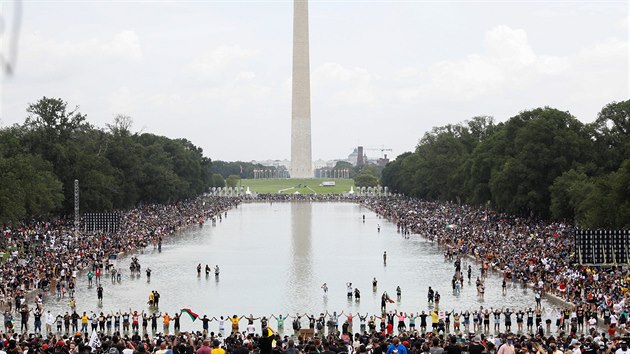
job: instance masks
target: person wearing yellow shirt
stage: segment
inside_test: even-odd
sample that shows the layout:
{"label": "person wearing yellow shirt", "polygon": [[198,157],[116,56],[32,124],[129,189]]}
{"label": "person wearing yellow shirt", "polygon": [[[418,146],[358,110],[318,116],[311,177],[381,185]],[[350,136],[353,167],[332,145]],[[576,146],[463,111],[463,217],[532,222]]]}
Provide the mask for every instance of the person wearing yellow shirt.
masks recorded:
{"label": "person wearing yellow shirt", "polygon": [[89,318],[85,311],[81,317],[81,331],[85,333],[88,329],[88,324]]}
{"label": "person wearing yellow shirt", "polygon": [[154,293],[152,292],[150,292],[149,296],[149,300],[148,302],[149,306],[153,306],[154,304]]}
{"label": "person wearing yellow shirt", "polygon": [[439,320],[439,314],[437,309],[435,309],[431,314],[432,324],[432,328],[434,332],[437,331],[438,324]]}
{"label": "person wearing yellow shirt", "polygon": [[232,327],[232,334],[239,333],[239,322],[243,317],[244,316],[239,317],[236,315],[232,315],[234,316],[228,319],[231,321]]}
{"label": "person wearing yellow shirt", "polygon": [[213,354],[226,354],[226,352],[222,347],[221,349],[220,343],[219,341],[215,339],[213,342],[213,344],[212,349],[210,353]]}

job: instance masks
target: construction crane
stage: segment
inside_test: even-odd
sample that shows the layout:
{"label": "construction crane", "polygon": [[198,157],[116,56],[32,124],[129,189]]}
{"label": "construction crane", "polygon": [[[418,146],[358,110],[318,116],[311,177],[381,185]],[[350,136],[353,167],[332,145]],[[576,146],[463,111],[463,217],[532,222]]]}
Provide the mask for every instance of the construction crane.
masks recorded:
{"label": "construction crane", "polygon": [[370,147],[368,148],[364,148],[364,150],[376,151],[380,151],[381,153],[381,157],[385,156],[384,155],[384,152],[387,151],[391,152],[393,150],[390,148],[386,148],[383,146],[379,148]]}

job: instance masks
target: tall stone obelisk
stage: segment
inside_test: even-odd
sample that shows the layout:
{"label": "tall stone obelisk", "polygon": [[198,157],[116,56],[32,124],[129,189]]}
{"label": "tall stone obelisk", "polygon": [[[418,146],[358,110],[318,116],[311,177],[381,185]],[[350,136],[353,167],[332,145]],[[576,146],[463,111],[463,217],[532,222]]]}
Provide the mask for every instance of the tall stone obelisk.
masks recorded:
{"label": "tall stone obelisk", "polygon": [[308,0],[294,0],[293,37],[293,60],[292,83],[292,99],[291,174],[291,178],[313,178],[311,147],[311,121],[310,98],[310,75],[309,52],[308,9]]}

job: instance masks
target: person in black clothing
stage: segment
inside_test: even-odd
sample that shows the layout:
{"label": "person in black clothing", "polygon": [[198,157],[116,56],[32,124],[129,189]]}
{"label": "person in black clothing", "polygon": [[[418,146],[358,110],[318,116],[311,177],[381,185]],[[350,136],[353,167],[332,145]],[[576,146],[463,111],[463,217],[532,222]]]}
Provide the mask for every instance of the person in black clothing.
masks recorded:
{"label": "person in black clothing", "polygon": [[77,313],[75,309],[71,315],[71,325],[72,331],[76,333],[78,330],[78,321],[80,317],[78,313]]}
{"label": "person in black clothing", "polygon": [[264,326],[262,331],[262,335],[259,340],[258,343],[260,350],[260,354],[272,354],[272,343],[274,338],[270,336],[269,337],[269,332],[268,327]]}
{"label": "person in black clothing", "polygon": [[29,309],[27,305],[25,305],[21,308],[20,312],[21,318],[21,330],[24,332],[28,331],[28,321],[31,310]]}
{"label": "person in black clothing", "polygon": [[316,322],[316,320],[315,316],[311,315],[305,314],[309,321],[309,329],[314,330]]}
{"label": "person in black clothing", "polygon": [[468,350],[467,350],[469,354],[481,354],[487,349],[481,344],[480,343],[480,337],[476,336],[468,346]]}
{"label": "person in black clothing", "polygon": [[34,313],[34,330],[36,333],[40,333],[41,331],[41,319],[42,313],[38,310],[40,309],[36,309]]}
{"label": "person in black clothing", "polygon": [[209,329],[209,322],[212,320],[208,318],[207,315],[205,315],[200,319],[202,322],[202,326],[204,335],[205,334],[207,334]]}
{"label": "person in black clothing", "polygon": [[448,345],[444,347],[444,353],[447,354],[461,354],[462,352],[462,347],[456,343],[456,337],[451,335],[450,340]]}
{"label": "person in black clothing", "polygon": [[421,321],[420,326],[422,334],[426,332],[427,323],[427,319],[428,315],[424,312],[426,311],[422,311],[422,313],[417,316],[420,317]]}
{"label": "person in black clothing", "polygon": [[174,325],[174,329],[175,333],[179,333],[180,329],[180,318],[179,313],[175,313],[174,318],[173,316]]}
{"label": "person in black clothing", "polygon": [[292,327],[296,335],[299,334],[301,327],[301,321],[300,323],[301,316],[298,314],[296,314],[292,323]]}
{"label": "person in black clothing", "polygon": [[422,352],[422,343],[419,341],[415,341],[413,345],[408,351],[409,354],[421,354]]}
{"label": "person in black clothing", "polygon": [[373,343],[372,354],[382,354],[386,352],[386,350],[383,350],[383,349],[380,342],[377,340],[373,340]]}
{"label": "person in black clothing", "polygon": [[161,311],[158,315],[158,313],[155,313],[150,316],[151,322],[151,329],[154,334],[157,330],[157,320],[160,316],[161,318]]}
{"label": "person in black clothing", "polygon": [[147,333],[148,322],[149,318],[147,315],[148,314],[143,313],[142,316],[142,329],[143,333]]}
{"label": "person in black clothing", "polygon": [[325,341],[324,342],[322,346],[323,346],[323,352],[322,350],[321,354],[336,354],[336,353],[330,350],[330,346],[329,342]]}
{"label": "person in black clothing", "polygon": [[233,348],[231,352],[231,354],[248,354],[249,352],[247,348],[241,345],[242,344],[238,341],[236,341],[233,346]]}
{"label": "person in black clothing", "polygon": [[63,321],[64,323],[65,334],[68,334],[70,330],[71,315],[70,315],[67,311],[63,317]]}

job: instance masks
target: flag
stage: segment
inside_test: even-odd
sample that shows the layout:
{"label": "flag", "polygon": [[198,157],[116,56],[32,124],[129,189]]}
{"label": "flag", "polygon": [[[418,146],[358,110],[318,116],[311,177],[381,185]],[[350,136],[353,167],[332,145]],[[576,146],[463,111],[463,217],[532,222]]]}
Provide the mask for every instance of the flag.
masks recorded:
{"label": "flag", "polygon": [[101,347],[101,343],[96,331],[92,331],[90,339],[88,345],[92,348],[92,352],[95,352],[97,348],[99,348]]}
{"label": "flag", "polygon": [[199,315],[195,313],[190,309],[188,308],[180,309],[181,313],[185,313],[189,315],[190,316],[192,321],[194,322],[199,316]]}

